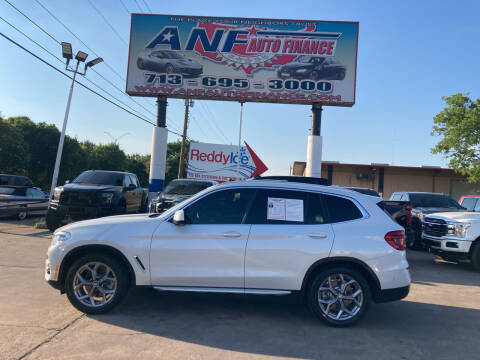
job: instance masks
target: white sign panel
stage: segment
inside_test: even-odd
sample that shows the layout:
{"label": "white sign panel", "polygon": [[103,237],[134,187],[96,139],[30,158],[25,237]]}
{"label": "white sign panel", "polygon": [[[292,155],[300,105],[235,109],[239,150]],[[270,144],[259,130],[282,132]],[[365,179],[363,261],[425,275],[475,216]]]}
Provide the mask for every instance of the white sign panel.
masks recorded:
{"label": "white sign panel", "polygon": [[267,219],[272,220],[304,222],[303,204],[303,200],[299,199],[270,198],[269,196],[267,207]]}
{"label": "white sign panel", "polygon": [[238,146],[230,145],[203,143],[197,143],[191,142],[188,161],[187,178],[198,179],[208,179],[223,182],[231,180],[245,180],[251,177],[262,174],[268,169],[253,151],[247,143],[240,148],[240,157],[238,154]]}

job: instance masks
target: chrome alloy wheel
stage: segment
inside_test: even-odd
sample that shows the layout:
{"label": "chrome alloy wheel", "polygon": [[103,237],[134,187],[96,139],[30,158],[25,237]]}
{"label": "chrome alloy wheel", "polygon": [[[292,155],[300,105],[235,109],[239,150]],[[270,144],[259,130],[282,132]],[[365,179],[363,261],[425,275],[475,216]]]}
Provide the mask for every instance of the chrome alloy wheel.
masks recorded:
{"label": "chrome alloy wheel", "polygon": [[78,268],[73,280],[73,291],[77,300],[81,302],[85,306],[94,308],[102,306],[110,302],[114,298],[117,291],[117,278],[113,270],[105,264],[100,262],[90,262]]}
{"label": "chrome alloy wheel", "polygon": [[354,317],[361,309],[364,303],[364,297],[362,289],[359,283],[352,277],[346,274],[339,273],[329,275],[322,283],[318,291],[318,301],[321,311],[328,317],[334,320],[341,321],[348,320]]}

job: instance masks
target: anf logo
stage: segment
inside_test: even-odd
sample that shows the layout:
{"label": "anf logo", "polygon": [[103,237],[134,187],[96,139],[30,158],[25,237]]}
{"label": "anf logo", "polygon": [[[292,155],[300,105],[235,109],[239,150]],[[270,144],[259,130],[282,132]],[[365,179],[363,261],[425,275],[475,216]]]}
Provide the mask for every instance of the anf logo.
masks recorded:
{"label": "anf logo", "polygon": [[152,49],[158,45],[170,45],[171,50],[181,50],[179,36],[177,27],[169,26],[171,27],[166,27],[159,33],[155,37],[146,47],[148,49]]}

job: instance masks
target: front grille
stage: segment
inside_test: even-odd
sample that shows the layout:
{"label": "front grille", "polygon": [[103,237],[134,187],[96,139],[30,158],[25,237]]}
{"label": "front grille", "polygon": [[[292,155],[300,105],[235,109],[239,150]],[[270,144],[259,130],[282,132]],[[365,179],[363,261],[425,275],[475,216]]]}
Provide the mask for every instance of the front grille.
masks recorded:
{"label": "front grille", "polygon": [[73,191],[65,191],[61,193],[60,200],[60,204],[64,205],[83,206],[95,206],[98,202],[98,198],[96,193],[85,192]]}
{"label": "front grille", "polygon": [[446,235],[448,230],[446,222],[444,220],[440,219],[426,217],[423,221],[423,230],[426,235],[429,235],[437,237],[441,237]]}

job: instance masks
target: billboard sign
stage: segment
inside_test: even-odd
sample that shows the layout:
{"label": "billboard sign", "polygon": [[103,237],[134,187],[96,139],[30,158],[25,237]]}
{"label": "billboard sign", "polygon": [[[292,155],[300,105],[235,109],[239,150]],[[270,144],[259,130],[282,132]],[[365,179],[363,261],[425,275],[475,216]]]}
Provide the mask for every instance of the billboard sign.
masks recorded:
{"label": "billboard sign", "polygon": [[[238,156],[238,146],[230,145],[203,143],[197,143],[191,142],[188,161],[187,178],[198,179],[207,179],[222,182],[233,180],[245,180],[251,177],[262,174],[268,169],[265,164],[261,161],[246,142],[240,149],[240,156]],[[237,165],[237,161],[240,161],[240,166]]]}
{"label": "billboard sign", "polygon": [[358,35],[359,22],[346,22],[303,20],[290,20],[163,15],[132,14],[126,92],[131,95],[142,96],[162,96],[182,98],[308,104],[318,102],[326,105],[351,106],[355,103],[355,91]]}

